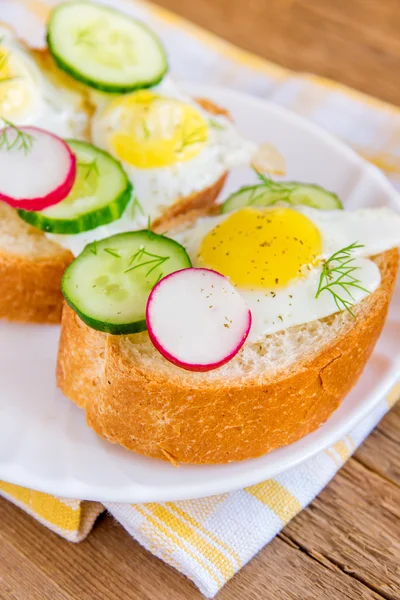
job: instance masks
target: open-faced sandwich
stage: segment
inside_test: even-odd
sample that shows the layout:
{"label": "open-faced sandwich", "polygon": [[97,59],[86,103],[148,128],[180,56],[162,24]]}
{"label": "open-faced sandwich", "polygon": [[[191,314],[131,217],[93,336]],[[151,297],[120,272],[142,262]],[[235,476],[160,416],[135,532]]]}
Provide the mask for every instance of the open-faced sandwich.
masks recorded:
{"label": "open-faced sandwich", "polygon": [[47,26],[47,50],[31,51],[6,28],[0,38],[0,116],[4,122],[0,134],[0,239],[0,317],[31,322],[56,322],[60,320],[62,300],[59,283],[66,267],[87,243],[121,232],[142,229],[150,221],[154,227],[166,227],[170,219],[195,209],[205,209],[213,204],[231,167],[262,161],[264,156],[256,144],[242,138],[224,109],[207,100],[193,99],[182,91],[168,76],[165,51],[154,33],[135,19],[107,7],[86,2],[67,2],[54,9]]}
{"label": "open-faced sandwich", "polygon": [[226,200],[218,213],[187,222],[179,221],[167,234],[158,235],[150,229],[116,235],[88,245],[67,269],[61,285],[65,299],[57,372],[58,384],[65,395],[85,410],[88,423],[100,436],[137,452],[176,463],[222,463],[256,457],[292,442],[314,430],[330,416],[359,378],[384,324],[397,273],[400,238],[400,215],[387,208],[343,211],[338,197],[317,186],[290,182],[276,183],[262,176],[260,185],[244,187]]}

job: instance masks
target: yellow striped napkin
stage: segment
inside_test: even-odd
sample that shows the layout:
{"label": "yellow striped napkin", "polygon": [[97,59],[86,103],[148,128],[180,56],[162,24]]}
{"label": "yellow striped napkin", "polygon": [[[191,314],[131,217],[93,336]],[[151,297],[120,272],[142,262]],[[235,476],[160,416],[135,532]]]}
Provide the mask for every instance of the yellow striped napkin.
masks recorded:
{"label": "yellow striped napkin", "polygon": [[[287,523],[317,495],[400,396],[399,382],[367,418],[343,439],[326,451],[303,464],[275,478],[233,493],[189,501],[132,505],[109,503],[102,504],[57,498],[0,481],[0,494],[16,504],[52,530],[71,541],[79,542],[89,533],[97,516],[106,508],[123,525],[130,534],[154,554],[182,572],[196,584],[205,596],[211,597]],[[372,162],[384,170],[396,187],[400,188],[400,110],[335,83],[310,75],[297,75],[238,49],[157,7],[140,2],[107,0],[150,24],[161,35],[169,51],[173,73],[184,79],[192,79],[195,72],[197,82],[224,85],[268,98],[304,115],[339,136]],[[43,23],[54,0],[39,2],[35,0],[3,0],[0,4],[0,20],[9,21],[32,42],[40,43],[43,38]]]}
{"label": "yellow striped napkin", "polygon": [[369,416],[346,437],[324,452],[303,464],[275,478],[235,492],[194,500],[162,503],[130,504],[83,502],[58,498],[0,481],[0,494],[19,506],[49,528],[70,541],[79,542],[89,533],[98,515],[106,508],[132,536],[155,555],[183,573],[195,583],[206,597],[212,598],[226,582],[264,546],[271,541],[276,534],[323,489],[362,441],[400,397],[400,382]]}

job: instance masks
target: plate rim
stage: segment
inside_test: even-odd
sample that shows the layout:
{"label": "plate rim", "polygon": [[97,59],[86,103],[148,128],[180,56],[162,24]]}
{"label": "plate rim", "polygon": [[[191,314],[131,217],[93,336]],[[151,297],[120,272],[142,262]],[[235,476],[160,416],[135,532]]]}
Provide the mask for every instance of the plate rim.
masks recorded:
{"label": "plate rim", "polygon": [[[14,463],[8,466],[0,463],[0,478],[12,484],[23,486],[60,497],[94,501],[130,503],[175,501],[201,498],[234,491],[276,476],[301,464],[327,449],[347,434],[359,423],[366,418],[383,398],[400,377],[400,347],[399,354],[394,358],[390,368],[383,379],[368,393],[362,406],[357,412],[327,433],[323,429],[324,425],[304,438],[312,436],[311,442],[290,459],[285,458],[285,466],[282,470],[277,464],[272,468],[262,464],[249,470],[244,470],[230,478],[226,475],[208,480],[205,492],[203,482],[175,483],[172,492],[169,487],[154,487],[149,483],[133,483],[116,493],[109,488],[102,491],[102,487],[84,484],[71,476],[61,481],[48,480],[42,484],[25,469]],[[368,170],[386,192],[393,196],[400,209],[400,197],[389,181],[379,169],[365,160],[337,137],[318,125],[272,101],[220,86],[187,83],[182,85],[183,89],[194,95],[220,96],[227,95],[248,105],[255,104],[290,121],[321,138],[352,162],[361,166],[363,170]],[[241,463],[250,463],[261,459],[250,459]],[[217,468],[222,465],[207,465],[206,468]],[[299,442],[295,442],[285,447],[293,446]],[[224,465],[228,470],[230,465]]]}

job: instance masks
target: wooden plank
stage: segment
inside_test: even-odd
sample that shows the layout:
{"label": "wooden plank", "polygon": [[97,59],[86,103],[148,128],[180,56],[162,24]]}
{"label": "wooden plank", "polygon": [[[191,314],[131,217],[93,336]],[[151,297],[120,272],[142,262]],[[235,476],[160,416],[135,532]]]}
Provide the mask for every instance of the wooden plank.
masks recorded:
{"label": "wooden plank", "polygon": [[284,538],[275,538],[273,542],[267,547],[243,569],[239,576],[230,581],[216,598],[220,600],[316,600],[324,599],[335,600],[377,600],[383,597],[369,589],[351,577],[347,576],[339,569],[327,561],[323,564],[299,550],[297,546],[286,542]]}
{"label": "wooden plank", "polygon": [[347,573],[390,600],[394,600],[400,598],[400,487],[361,465],[358,461],[351,459],[343,468],[329,486],[312,504],[308,510],[304,511],[286,527],[285,534],[311,555],[318,553]]}
{"label": "wooden plank", "polygon": [[399,458],[400,438],[400,401],[385,417],[355,454],[356,459],[369,469],[378,473],[400,487],[400,462]]}
{"label": "wooden plank", "polygon": [[317,0],[254,0],[243,5],[239,0],[197,0],[191,3],[184,0],[157,0],[157,3],[179,14],[239,46],[293,70],[311,72],[326,76],[393,103],[400,104],[400,80],[399,7],[398,0],[334,0]]}
{"label": "wooden plank", "polygon": [[[0,520],[3,524],[0,536],[0,563],[3,575],[0,581],[0,598],[6,600],[30,600],[37,597],[42,600],[163,600],[170,598],[177,600],[199,600],[203,597],[187,579],[161,561],[157,560],[132,539],[110,516],[102,518],[88,539],[80,544],[74,545],[59,538],[42,527],[27,515],[4,500],[0,500]],[[218,594],[218,600],[260,600],[309,599],[310,581],[313,582],[313,598],[328,597],[332,600],[352,599],[375,600],[383,598],[327,561],[324,564],[303,552],[290,542],[277,538],[259,554]],[[34,595],[41,586],[42,590],[39,596]],[[3,562],[3,557],[8,557],[8,562]]]}
{"label": "wooden plank", "polygon": [[46,597],[52,600],[70,600],[70,595],[61,590],[50,578],[44,578],[39,566],[31,562],[27,565],[25,560],[17,550],[12,542],[2,540],[0,547],[0,563],[1,567],[0,584],[0,600],[15,600],[40,599],[44,597],[44,590],[45,588]]}
{"label": "wooden plank", "polygon": [[[157,560],[130,537],[128,533],[109,516],[101,518],[89,537],[79,544],[72,544],[51,533],[23,512],[4,500],[0,498],[0,547],[7,548],[11,546],[18,555],[18,572],[12,573],[8,566],[3,573],[3,564],[0,562],[0,573],[4,580],[0,582],[0,598],[9,599],[5,591],[14,584],[20,595],[15,594],[17,600],[29,600],[33,598],[30,580],[39,572],[44,591],[49,581],[62,590],[68,600],[165,600],[168,589],[168,597],[177,599],[202,598],[194,586],[181,575],[161,561]],[[53,589],[49,586],[49,592],[43,591],[40,600],[54,600]]]}

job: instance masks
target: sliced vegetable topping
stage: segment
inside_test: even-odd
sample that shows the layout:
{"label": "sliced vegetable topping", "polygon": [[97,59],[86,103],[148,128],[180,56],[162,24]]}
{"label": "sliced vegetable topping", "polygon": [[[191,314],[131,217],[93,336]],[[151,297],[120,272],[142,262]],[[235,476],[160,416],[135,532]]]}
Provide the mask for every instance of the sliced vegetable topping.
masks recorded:
{"label": "sliced vegetable topping", "polygon": [[184,248],[173,240],[164,236],[155,234],[148,230],[120,234],[89,244],[65,271],[62,282],[62,291],[67,302],[87,325],[95,329],[115,334],[127,334],[146,330],[146,303],[151,290],[160,279],[171,272],[192,266],[190,260]]}
{"label": "sliced vegetable topping", "polygon": [[162,279],[152,290],[147,305],[146,318],[149,335],[154,345],[167,360],[186,370],[199,371],[206,371],[218,368],[232,359],[244,344],[251,327],[251,313],[242,297],[223,275],[211,270],[199,268],[192,268],[175,272]]}
{"label": "sliced vegetable topping", "polygon": [[153,86],[160,82],[168,68],[165,52],[159,40],[152,31],[142,23],[125,14],[105,6],[88,2],[65,2],[53,10],[48,26],[47,39],[49,49],[58,65],[76,79],[81,81],[92,87],[108,92],[122,93],[145,87]]}
{"label": "sliced vegetable topping", "polygon": [[228,197],[221,207],[221,212],[226,213],[231,212],[246,206],[270,206],[278,203],[283,202],[291,206],[302,204],[317,209],[329,210],[342,209],[343,205],[337,195],[315,184],[306,184],[298,182],[276,182],[257,171],[256,172],[262,183],[251,186],[247,186],[243,187]]}
{"label": "sliced vegetable topping", "polygon": [[47,232],[59,234],[75,234],[97,228],[120,218],[131,198],[132,192],[132,187],[120,163],[107,153],[86,142],[74,140],[67,140],[68,145],[77,158],[77,177],[70,193],[63,201],[56,205],[39,212],[19,211],[20,217],[29,223]]}
{"label": "sliced vegetable topping", "polygon": [[0,130],[0,199],[14,207],[30,210],[40,210],[58,203],[66,197],[72,188],[76,175],[76,158],[66,143],[54,134],[35,127],[18,127],[6,120],[6,127]]}

